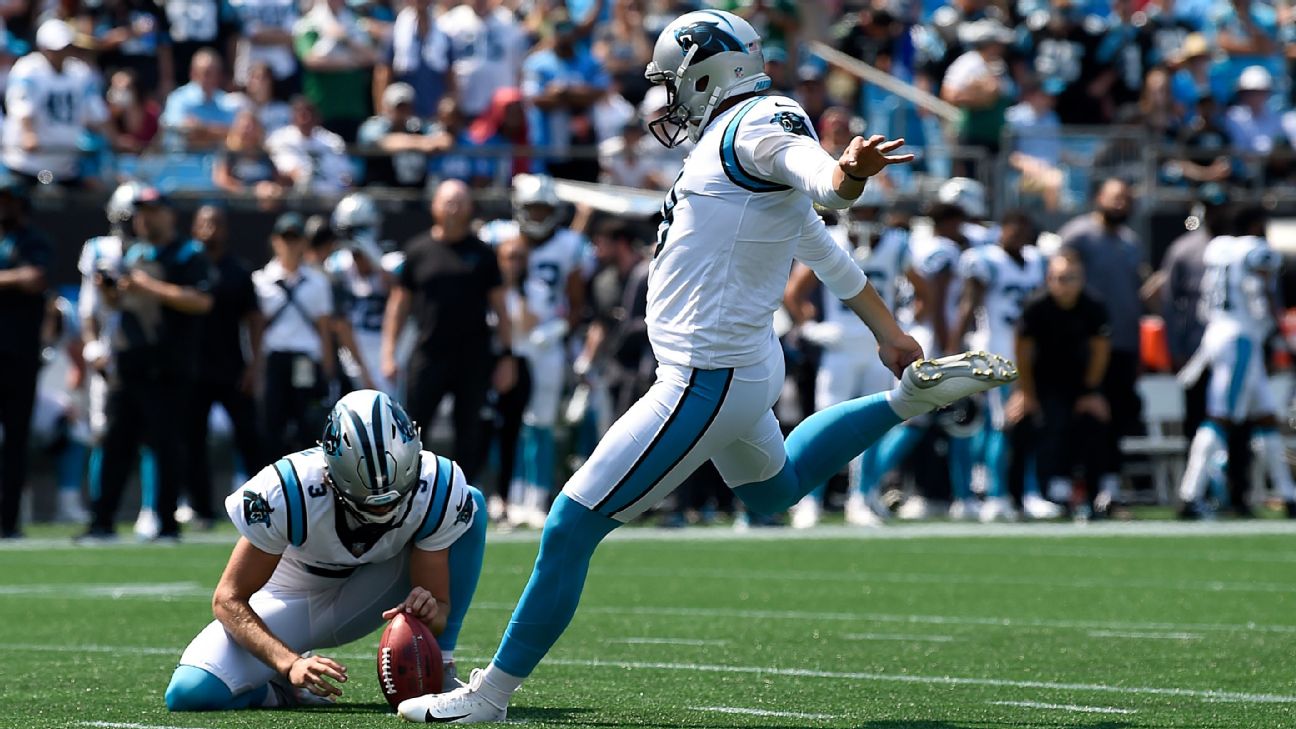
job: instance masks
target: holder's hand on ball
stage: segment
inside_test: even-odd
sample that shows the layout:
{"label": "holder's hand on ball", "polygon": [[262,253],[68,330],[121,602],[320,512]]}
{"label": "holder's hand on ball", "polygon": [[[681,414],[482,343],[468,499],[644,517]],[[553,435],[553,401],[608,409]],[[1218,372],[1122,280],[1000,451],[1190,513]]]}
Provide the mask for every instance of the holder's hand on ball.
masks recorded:
{"label": "holder's hand on ball", "polygon": [[429,627],[438,614],[439,610],[439,604],[433,595],[427,590],[421,587],[413,587],[408,597],[398,605],[384,612],[381,616],[388,621],[403,611]]}

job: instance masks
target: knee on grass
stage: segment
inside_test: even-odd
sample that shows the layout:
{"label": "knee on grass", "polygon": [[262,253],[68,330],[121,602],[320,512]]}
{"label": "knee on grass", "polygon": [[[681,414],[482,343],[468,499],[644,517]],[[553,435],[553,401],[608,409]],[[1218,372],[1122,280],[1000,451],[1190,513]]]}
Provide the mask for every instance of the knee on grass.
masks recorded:
{"label": "knee on grass", "polygon": [[165,702],[168,709],[173,712],[202,711],[214,711],[229,708],[233,698],[232,693],[225,683],[211,673],[197,667],[181,665],[177,667],[165,692]]}

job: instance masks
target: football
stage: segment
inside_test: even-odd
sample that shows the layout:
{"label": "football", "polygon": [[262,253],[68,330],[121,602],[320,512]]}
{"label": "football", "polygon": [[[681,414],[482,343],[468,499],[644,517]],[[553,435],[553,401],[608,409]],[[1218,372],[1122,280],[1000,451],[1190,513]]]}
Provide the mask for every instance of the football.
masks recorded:
{"label": "football", "polygon": [[392,619],[382,634],[377,655],[377,668],[379,685],[387,702],[394,710],[402,701],[429,693],[440,693],[442,688],[442,658],[440,649],[431,631],[420,621],[401,613]]}

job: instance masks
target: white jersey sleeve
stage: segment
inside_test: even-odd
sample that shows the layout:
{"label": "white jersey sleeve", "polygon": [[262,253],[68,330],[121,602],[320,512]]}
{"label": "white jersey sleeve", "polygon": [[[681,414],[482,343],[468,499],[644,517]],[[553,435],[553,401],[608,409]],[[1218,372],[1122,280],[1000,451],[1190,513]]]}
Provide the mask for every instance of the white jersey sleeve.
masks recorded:
{"label": "white jersey sleeve", "polygon": [[956,246],[943,239],[937,239],[925,252],[918,262],[918,270],[925,278],[944,274],[957,274],[960,254]]}
{"label": "white jersey sleeve", "polygon": [[265,467],[240,488],[228,496],[225,501],[226,511],[239,534],[259,550],[281,556],[290,546],[289,531],[290,510],[285,502],[282,481],[274,465]]}
{"label": "white jersey sleeve", "polygon": [[838,195],[833,185],[833,178],[837,163],[821,146],[805,111],[794,101],[785,97],[766,97],[732,131],[732,147],[736,156],[737,177],[741,180],[743,170],[750,169],[757,180],[781,184],[804,193],[821,206],[834,209],[847,209],[852,201]]}
{"label": "white jersey sleeve", "polygon": [[[419,550],[434,551],[448,548],[471,528],[474,518],[485,518],[485,515],[476,515],[475,503],[469,491],[465,476],[458,465],[443,457],[437,457],[439,474],[444,472],[448,488],[443,491],[448,495],[443,499],[434,499],[427,513],[426,521],[416,534],[414,544]],[[439,481],[437,488],[442,489]],[[435,522],[429,520],[435,517]]]}
{"label": "white jersey sleeve", "polygon": [[832,237],[826,225],[819,216],[810,212],[795,252],[795,258],[811,268],[819,279],[836,298],[843,300],[850,299],[862,291],[868,283],[866,275],[852,257]]}
{"label": "white jersey sleeve", "polygon": [[959,258],[957,271],[959,276],[965,279],[978,281],[987,287],[992,284],[994,271],[988,260],[982,255],[980,250],[976,248],[969,248],[963,252]]}

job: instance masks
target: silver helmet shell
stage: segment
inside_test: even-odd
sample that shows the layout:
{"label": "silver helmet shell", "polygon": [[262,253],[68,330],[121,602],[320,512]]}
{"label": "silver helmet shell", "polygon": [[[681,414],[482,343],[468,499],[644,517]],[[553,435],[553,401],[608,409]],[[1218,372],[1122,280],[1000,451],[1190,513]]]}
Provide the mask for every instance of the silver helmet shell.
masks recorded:
{"label": "silver helmet shell", "polygon": [[421,443],[419,430],[400,405],[386,394],[375,390],[356,390],[340,399],[329,414],[320,444],[328,466],[329,483],[344,508],[359,521],[376,524],[389,524],[403,517],[404,510],[398,507],[418,486],[421,464]]}
{"label": "silver helmet shell", "polygon": [[368,194],[361,192],[354,192],[342,198],[334,209],[331,222],[334,229],[341,238],[377,244],[383,220],[382,214],[373,198]]}
{"label": "silver helmet shell", "polygon": [[940,203],[956,205],[961,208],[968,218],[975,220],[984,220],[988,215],[987,193],[984,185],[976,180],[964,177],[956,177],[948,180],[939,187],[937,196]]}
{"label": "silver helmet shell", "polygon": [[[536,241],[548,241],[561,220],[560,201],[553,178],[545,175],[519,174],[513,178],[512,202],[514,217],[521,232],[529,238]],[[535,215],[534,208],[541,208],[539,217]]]}

